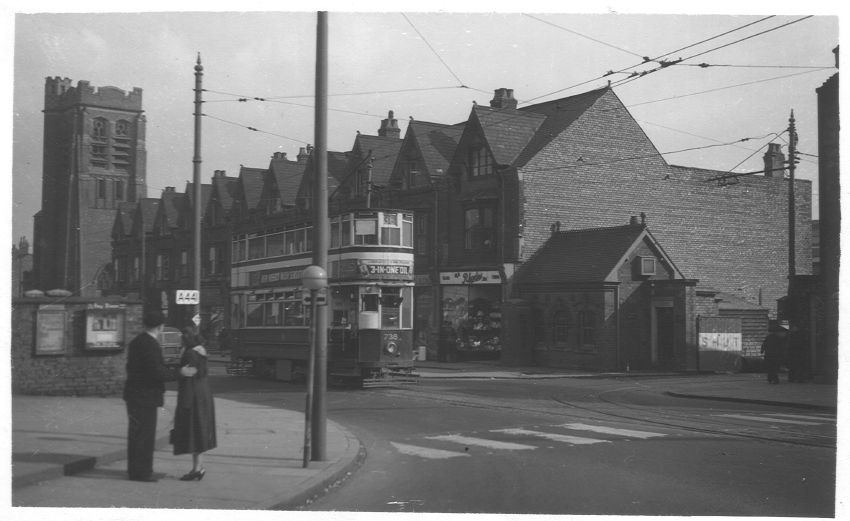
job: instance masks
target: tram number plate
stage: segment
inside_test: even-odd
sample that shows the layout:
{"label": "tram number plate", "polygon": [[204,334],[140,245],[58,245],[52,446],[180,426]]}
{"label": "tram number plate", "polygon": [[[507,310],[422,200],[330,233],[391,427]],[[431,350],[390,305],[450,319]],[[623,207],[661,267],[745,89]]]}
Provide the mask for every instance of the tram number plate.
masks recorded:
{"label": "tram number plate", "polygon": [[397,341],[400,339],[399,334],[395,333],[384,333],[382,338],[386,341]]}

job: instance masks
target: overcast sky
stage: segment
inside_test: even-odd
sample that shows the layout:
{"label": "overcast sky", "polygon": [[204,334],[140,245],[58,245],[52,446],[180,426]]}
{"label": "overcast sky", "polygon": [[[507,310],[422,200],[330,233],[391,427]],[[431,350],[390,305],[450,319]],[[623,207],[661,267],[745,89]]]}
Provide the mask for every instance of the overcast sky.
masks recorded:
{"label": "overcast sky", "polygon": [[[706,15],[573,13],[543,14],[545,9],[509,13],[345,12],[332,9],[329,15],[329,150],[349,151],[358,131],[373,135],[392,109],[404,132],[408,118],[451,124],[467,120],[473,101],[487,105],[495,88],[513,88],[521,106],[578,94],[613,82],[613,89],[670,164],[743,172],[761,170],[764,147],[773,139],[787,151],[787,135],[774,137],[786,129],[793,108],[803,154],[797,173],[800,178],[814,180],[817,174],[816,89],[835,72],[832,49],[838,44],[838,15],[823,11],[806,20],[800,6],[765,20],[778,5],[767,4],[755,14]],[[143,108],[147,117],[148,197],[157,197],[166,185],[182,191],[192,176],[194,64],[199,52],[204,69],[202,180],[207,183],[215,169],[237,176],[240,165],[266,168],[273,152],[286,152],[293,159],[300,148],[314,142],[313,117],[316,12],[188,12],[56,14],[32,5],[12,13],[13,73],[13,241],[24,234],[32,241],[32,217],[40,208],[44,83],[49,75],[129,90],[143,88]],[[618,86],[627,74],[603,75],[608,71],[644,71],[659,67],[657,61],[641,65],[644,56],[684,61]],[[236,101],[258,97],[267,101]]]}

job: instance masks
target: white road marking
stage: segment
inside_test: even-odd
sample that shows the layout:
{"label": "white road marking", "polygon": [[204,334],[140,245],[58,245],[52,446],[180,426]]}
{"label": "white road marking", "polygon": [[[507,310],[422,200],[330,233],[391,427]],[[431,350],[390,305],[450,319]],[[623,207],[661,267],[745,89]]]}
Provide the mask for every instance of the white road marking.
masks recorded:
{"label": "white road marking", "polygon": [[479,446],[493,449],[504,450],[524,450],[535,449],[535,446],[478,438],[459,435],[444,435],[428,437],[428,439],[447,441],[467,445]]}
{"label": "white road marking", "polygon": [[468,453],[460,452],[456,452],[437,449],[411,445],[404,444],[393,442],[389,442],[402,454],[417,456],[429,459],[446,459],[456,457],[470,456]]}
{"label": "white road marking", "polygon": [[609,434],[646,439],[646,438],[659,437],[665,436],[665,434],[652,432],[622,429],[576,423],[561,424],[560,427],[576,430],[583,430],[600,433]]}
{"label": "white road marking", "polygon": [[834,422],[835,418],[831,417],[819,416],[814,416],[794,414],[768,413],[769,416],[785,417],[790,418],[806,420],[813,420],[825,422]]}
{"label": "white road marking", "polygon": [[495,432],[518,435],[527,435],[539,437],[554,441],[577,445],[581,445],[610,442],[610,440],[606,440],[574,436],[536,431],[519,428],[509,428],[505,429],[492,430],[491,432]]}
{"label": "white road marking", "polygon": [[783,419],[739,414],[721,414],[716,416],[726,417],[729,418],[742,419],[750,421],[754,421],[776,423],[780,423],[802,425],[820,425],[820,423]]}

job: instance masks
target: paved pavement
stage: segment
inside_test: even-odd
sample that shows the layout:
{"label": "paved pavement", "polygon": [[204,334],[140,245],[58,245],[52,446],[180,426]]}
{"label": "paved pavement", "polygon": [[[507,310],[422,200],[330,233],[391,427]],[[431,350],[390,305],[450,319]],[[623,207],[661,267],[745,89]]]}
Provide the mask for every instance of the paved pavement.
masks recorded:
{"label": "paved pavement", "polygon": [[[204,456],[208,472],[202,482],[181,482],[178,478],[191,468],[190,456],[172,456],[167,441],[176,393],[166,392],[166,407],[160,410],[154,468],[161,478],[157,483],[130,482],[125,478],[126,414],[121,397],[88,397],[12,396],[12,507],[106,507],[253,510],[278,509],[293,510],[347,478],[367,456],[359,441],[342,426],[328,420],[326,461],[310,461],[308,468],[303,468],[304,415],[279,403],[257,403],[255,394],[250,402],[238,400],[238,396],[216,397],[219,447]],[[763,374],[686,375],[665,373],[616,373],[598,374],[525,367],[504,367],[492,362],[439,363],[420,361],[418,370],[422,379],[451,378],[633,378],[666,376],[662,387],[669,394],[688,398],[773,403],[816,410],[835,411],[837,386],[821,384],[792,384],[768,385]]]}

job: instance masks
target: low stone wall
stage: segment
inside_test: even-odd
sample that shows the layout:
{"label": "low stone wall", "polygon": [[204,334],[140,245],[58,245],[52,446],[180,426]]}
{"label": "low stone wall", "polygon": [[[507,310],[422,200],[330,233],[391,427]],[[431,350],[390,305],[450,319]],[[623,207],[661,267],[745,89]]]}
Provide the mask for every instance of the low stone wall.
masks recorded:
{"label": "low stone wall", "polygon": [[[142,303],[118,298],[39,297],[13,299],[12,311],[11,366],[13,394],[58,395],[98,395],[103,396],[119,394],[122,390],[125,377],[126,345],[141,329]],[[104,334],[100,331],[90,333],[92,316],[98,310],[105,310],[120,318],[120,332],[114,345],[104,346],[92,341],[95,336]],[[44,313],[52,314],[50,322],[44,318]],[[42,319],[39,325],[40,309]]]}

